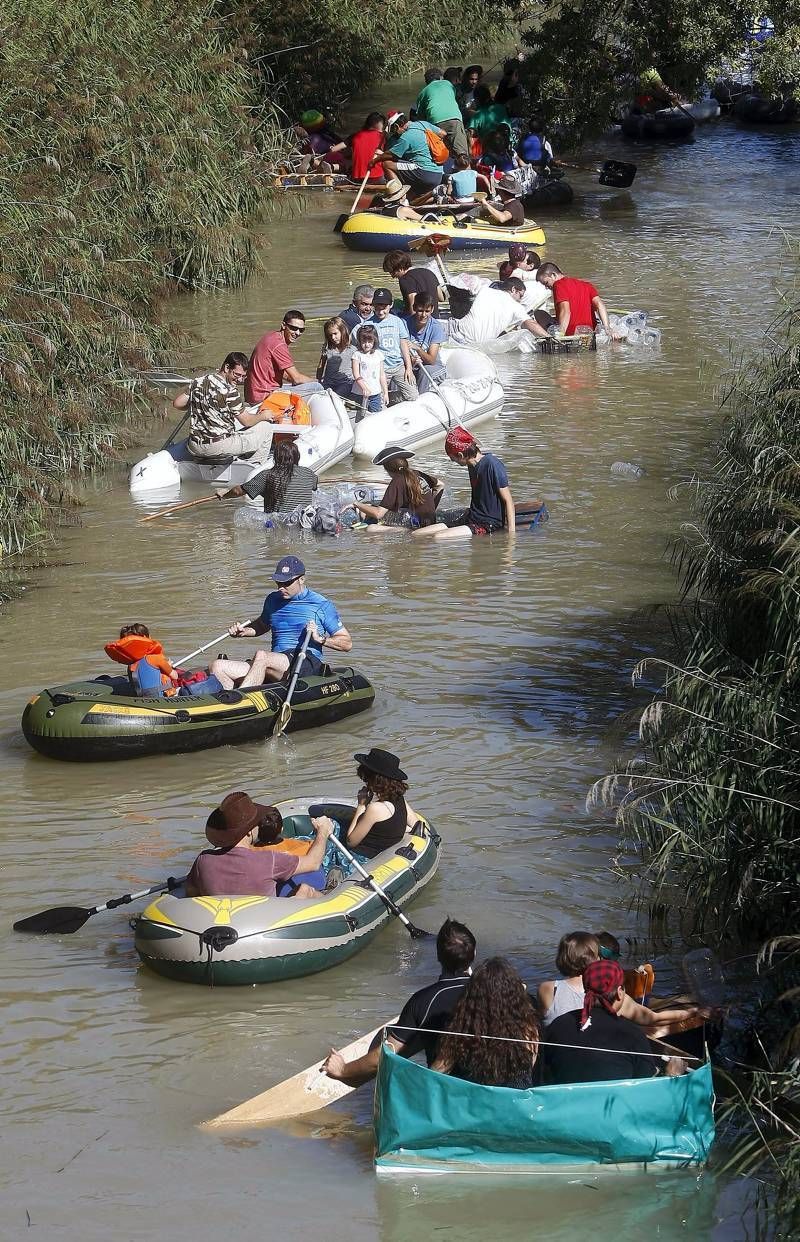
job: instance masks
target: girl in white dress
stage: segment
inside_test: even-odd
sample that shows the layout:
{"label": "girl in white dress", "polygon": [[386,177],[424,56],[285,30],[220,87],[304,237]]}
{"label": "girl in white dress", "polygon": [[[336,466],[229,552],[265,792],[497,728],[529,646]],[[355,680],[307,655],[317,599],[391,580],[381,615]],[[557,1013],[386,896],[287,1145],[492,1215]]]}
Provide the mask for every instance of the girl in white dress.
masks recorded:
{"label": "girl in white dress", "polygon": [[371,413],[378,412],[388,406],[388,386],[384,363],[384,354],[378,347],[378,337],[375,328],[370,324],[360,326],[355,334],[356,346],[352,356],[353,386],[353,394],[360,400],[365,411]]}

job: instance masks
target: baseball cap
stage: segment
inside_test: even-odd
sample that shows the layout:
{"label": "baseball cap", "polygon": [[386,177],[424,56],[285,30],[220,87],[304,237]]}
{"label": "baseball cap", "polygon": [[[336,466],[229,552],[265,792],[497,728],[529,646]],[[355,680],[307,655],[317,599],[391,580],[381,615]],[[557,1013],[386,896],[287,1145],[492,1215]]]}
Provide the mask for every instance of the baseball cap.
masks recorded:
{"label": "baseball cap", "polygon": [[305,574],[305,567],[303,563],[299,558],[290,555],[283,558],[279,561],[272,576],[273,580],[279,584],[285,584]]}
{"label": "baseball cap", "polygon": [[391,305],[395,298],[389,289],[380,287],[375,289],[373,297],[373,306],[378,305]]}

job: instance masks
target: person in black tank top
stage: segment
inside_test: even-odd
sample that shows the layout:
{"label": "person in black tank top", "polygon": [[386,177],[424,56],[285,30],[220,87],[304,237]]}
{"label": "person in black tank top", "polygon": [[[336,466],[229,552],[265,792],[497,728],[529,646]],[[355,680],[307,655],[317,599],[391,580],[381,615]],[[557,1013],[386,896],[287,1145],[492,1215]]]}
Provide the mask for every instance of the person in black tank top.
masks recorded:
{"label": "person in black tank top", "polygon": [[363,857],[370,858],[400,843],[408,827],[413,826],[420,818],[404,797],[407,791],[406,774],[400,769],[398,757],[390,752],[373,747],[367,754],[357,754],[353,757],[358,762],[357,775],[364,783],[358,795],[358,806],[346,833],[345,842],[349,849],[358,851]]}

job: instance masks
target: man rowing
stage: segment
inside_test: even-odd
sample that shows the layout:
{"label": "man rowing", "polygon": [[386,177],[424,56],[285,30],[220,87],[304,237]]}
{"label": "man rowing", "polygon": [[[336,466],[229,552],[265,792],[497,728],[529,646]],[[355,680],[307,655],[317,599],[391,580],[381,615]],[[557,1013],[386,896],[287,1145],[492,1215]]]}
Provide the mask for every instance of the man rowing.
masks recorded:
{"label": "man rowing", "polygon": [[[386,1039],[396,1053],[408,1058],[424,1051],[429,1067],[438,1053],[439,1035],[431,1032],[447,1030],[455,1007],[469,981],[476,952],[476,940],[471,931],[463,924],[448,918],[440,929],[437,938],[437,958],[443,970],[438,980],[414,993],[405,1004],[396,1024],[386,1029]],[[381,1032],[366,1055],[346,1063],[340,1053],[332,1049],[322,1068],[330,1077],[355,1087],[373,1078],[377,1071],[383,1034]]]}
{"label": "man rowing", "polygon": [[323,666],[323,648],[337,652],[349,652],[352,647],[352,640],[333,603],[320,593],[311,590],[306,586],[305,567],[299,557],[288,555],[280,560],[272,577],[278,588],[267,595],[261,614],[254,622],[232,624],[228,632],[232,638],[251,637],[272,633],[272,651],[260,650],[248,661],[217,658],[210,668],[227,690],[237,686],[244,689],[282,680],[290,670],[295,652],[303,641],[307,625],[311,624],[311,635],[305,657],[299,670],[300,676],[319,675]]}

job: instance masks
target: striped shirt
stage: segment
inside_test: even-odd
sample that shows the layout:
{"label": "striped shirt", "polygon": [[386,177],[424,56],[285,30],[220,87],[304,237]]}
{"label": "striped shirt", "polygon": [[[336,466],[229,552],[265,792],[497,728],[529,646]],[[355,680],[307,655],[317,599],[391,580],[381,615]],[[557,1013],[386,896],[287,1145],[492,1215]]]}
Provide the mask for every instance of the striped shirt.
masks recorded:
{"label": "striped shirt", "polygon": [[[285,599],[277,590],[266,597],[260,619],[266,628],[272,631],[272,651],[291,655],[302,641],[307,623],[312,620],[319,632],[329,636],[344,628],[334,604],[321,594],[307,589],[291,599]],[[312,638],[307,650],[321,659],[322,646]]]}
{"label": "striped shirt", "polygon": [[217,372],[211,372],[192,380],[189,390],[189,407],[191,419],[190,439],[203,443],[225,436],[233,435],[237,431],[235,420],[243,410],[244,404],[238,389]]}
{"label": "striped shirt", "polygon": [[[299,506],[307,506],[313,503],[313,497],[318,485],[318,478],[314,472],[305,467],[297,465],[294,469],[285,492],[272,509],[289,513]],[[252,499],[263,496],[268,475],[272,473],[271,469],[265,469],[241,485],[244,493]],[[268,511],[266,497],[264,497],[264,510]]]}

